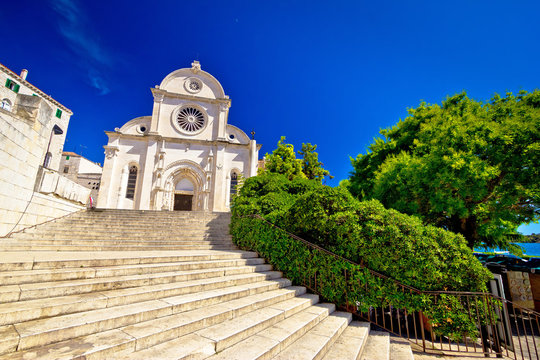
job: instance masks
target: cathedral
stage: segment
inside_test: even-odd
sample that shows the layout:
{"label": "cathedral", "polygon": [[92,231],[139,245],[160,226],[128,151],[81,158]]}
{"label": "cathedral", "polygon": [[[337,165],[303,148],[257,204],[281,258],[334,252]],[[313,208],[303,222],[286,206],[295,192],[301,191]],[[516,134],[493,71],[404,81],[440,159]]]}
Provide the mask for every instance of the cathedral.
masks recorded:
{"label": "cathedral", "polygon": [[134,118],[113,131],[105,131],[108,137],[100,189],[97,202],[97,208],[157,210],[229,211],[231,195],[235,192],[238,180],[256,175],[257,169],[259,145],[240,129],[227,123],[231,101],[216,78],[202,70],[198,61],[194,61],[191,68],[179,69],[166,76],[160,84],[151,89],[154,98],[152,115]]}

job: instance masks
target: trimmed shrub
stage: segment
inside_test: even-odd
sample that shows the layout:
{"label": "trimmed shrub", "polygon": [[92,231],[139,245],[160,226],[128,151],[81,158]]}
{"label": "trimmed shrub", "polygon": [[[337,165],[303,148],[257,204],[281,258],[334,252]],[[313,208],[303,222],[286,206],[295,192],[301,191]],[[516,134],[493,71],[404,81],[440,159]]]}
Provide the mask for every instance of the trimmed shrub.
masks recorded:
{"label": "trimmed shrub", "polygon": [[[440,298],[436,303],[432,297],[422,294],[401,292],[392,279],[424,291],[465,291],[484,292],[491,275],[473,255],[463,236],[431,226],[424,226],[418,218],[386,209],[377,200],[358,202],[346,189],[326,187],[310,180],[301,179],[290,181],[282,175],[268,173],[247,179],[234,201],[231,231],[235,243],[241,248],[256,251],[295,283],[303,285],[305,279],[317,278],[317,292],[329,301],[342,305],[346,303],[355,304],[361,310],[365,311],[372,307],[386,306],[390,304],[413,311],[422,310],[431,319],[435,333],[449,335],[454,339],[476,336],[475,319],[464,318],[465,308],[455,297]],[[305,244],[287,235],[285,231],[295,234],[344,258],[390,277],[390,280],[377,277],[361,266],[353,264],[321,251],[310,250]],[[285,230],[279,230],[257,219],[245,215],[258,214]]]}

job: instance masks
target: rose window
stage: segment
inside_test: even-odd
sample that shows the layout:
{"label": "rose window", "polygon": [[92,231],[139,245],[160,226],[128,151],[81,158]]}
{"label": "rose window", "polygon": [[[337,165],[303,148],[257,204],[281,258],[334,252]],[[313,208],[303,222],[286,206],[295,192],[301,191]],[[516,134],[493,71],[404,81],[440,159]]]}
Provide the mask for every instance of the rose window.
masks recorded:
{"label": "rose window", "polygon": [[186,79],[184,83],[184,88],[190,93],[194,94],[200,92],[203,87],[203,84],[201,80],[197,78],[193,77]]}
{"label": "rose window", "polygon": [[191,81],[189,84],[189,88],[193,91],[199,91],[200,89],[200,85],[199,83],[195,81]]}
{"label": "rose window", "polygon": [[195,108],[191,107],[187,107],[182,109],[178,112],[177,118],[177,122],[181,129],[187,132],[191,133],[196,132],[202,129],[205,123],[205,117],[201,111]]}

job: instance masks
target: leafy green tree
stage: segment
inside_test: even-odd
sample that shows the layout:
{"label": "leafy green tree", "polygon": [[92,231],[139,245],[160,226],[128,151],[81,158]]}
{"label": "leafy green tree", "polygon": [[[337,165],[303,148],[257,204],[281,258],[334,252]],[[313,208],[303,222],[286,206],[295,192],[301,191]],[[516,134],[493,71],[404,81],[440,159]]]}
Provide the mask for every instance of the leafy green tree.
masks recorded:
{"label": "leafy green tree", "polygon": [[333,177],[329,172],[329,171],[323,168],[323,163],[318,160],[318,153],[314,151],[317,149],[317,145],[313,145],[310,143],[302,143],[302,150],[297,152],[302,156],[302,170],[308,179],[313,179],[317,180],[322,183],[325,176],[328,176],[331,180]]}
{"label": "leafy green tree", "polygon": [[265,159],[265,171],[285,175],[290,180],[297,177],[304,178],[306,177],[302,171],[302,162],[300,159],[296,159],[296,156],[293,145],[285,143],[286,138],[283,135],[278,142],[277,147],[271,154],[266,154]]}
{"label": "leafy green tree", "polygon": [[380,130],[385,139],[376,138],[366,154],[359,154],[352,162],[354,169],[350,177],[350,192],[361,199],[378,199],[387,207],[418,216],[427,224],[433,224],[464,235],[470,247],[485,245],[512,249],[508,235],[516,234],[518,225],[540,220],[540,90],[529,93],[522,91],[516,96],[508,92],[504,98],[497,95],[485,103],[472,100],[463,93],[447,98],[441,105],[421,103],[416,109],[410,109],[408,117],[391,128]]}

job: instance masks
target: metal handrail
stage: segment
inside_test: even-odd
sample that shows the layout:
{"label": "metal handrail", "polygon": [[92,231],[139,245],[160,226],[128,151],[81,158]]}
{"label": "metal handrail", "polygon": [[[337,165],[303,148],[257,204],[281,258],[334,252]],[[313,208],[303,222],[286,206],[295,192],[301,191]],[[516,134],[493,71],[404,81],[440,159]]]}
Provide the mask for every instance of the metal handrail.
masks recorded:
{"label": "metal handrail", "polygon": [[[379,307],[370,307],[370,311],[362,312],[358,307],[358,303],[354,304],[346,303],[345,309],[370,322],[411,342],[420,346],[424,352],[476,353],[488,357],[493,354],[500,358],[506,349],[506,356],[511,356],[515,359],[535,359],[540,360],[537,347],[540,342],[540,313],[533,310],[522,308],[508,300],[487,292],[443,291],[425,291],[402,283],[397,280],[368,268],[362,263],[357,263],[310,242],[270,222],[258,214],[238,216],[238,218],[254,218],[282,232],[287,236],[299,241],[308,247],[324,253],[333,257],[338,260],[366,270],[373,276],[392,282],[400,289],[405,292],[432,296],[435,303],[444,296],[452,296],[468,310],[468,317],[475,323],[480,334],[480,343],[465,338],[465,344],[456,342],[448,338],[443,342],[443,336],[434,334],[430,320],[425,317],[421,311],[409,311],[405,308],[400,308],[390,305]],[[315,288],[310,279],[308,284],[305,279],[303,285],[317,293],[317,279],[315,274]],[[425,325],[431,328],[426,330]],[[347,269],[345,275],[347,280]]]}

